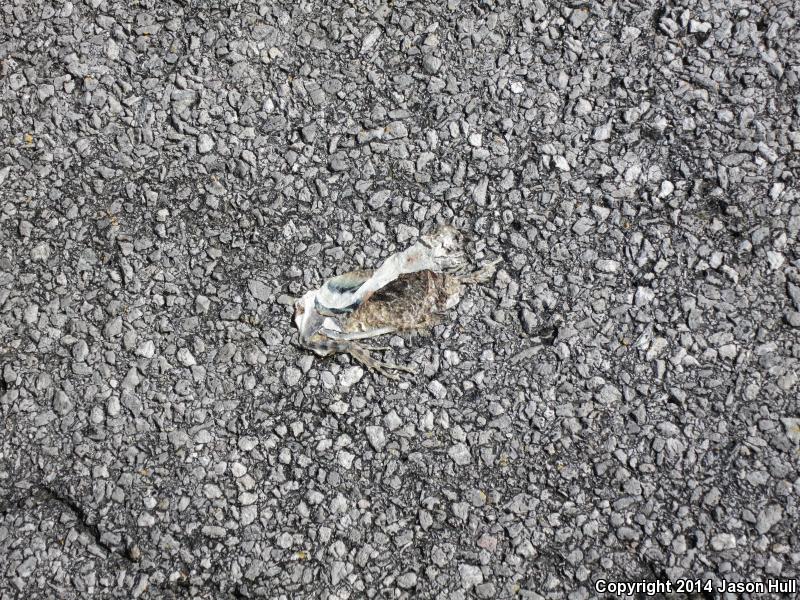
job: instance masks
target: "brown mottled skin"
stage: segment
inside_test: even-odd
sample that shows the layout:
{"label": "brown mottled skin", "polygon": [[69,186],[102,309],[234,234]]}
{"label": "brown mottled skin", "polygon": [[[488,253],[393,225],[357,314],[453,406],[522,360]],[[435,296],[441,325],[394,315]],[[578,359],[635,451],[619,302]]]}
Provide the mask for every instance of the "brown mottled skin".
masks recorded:
{"label": "brown mottled skin", "polygon": [[366,331],[390,326],[399,331],[406,331],[430,328],[440,322],[440,314],[454,304],[462,290],[462,285],[457,277],[426,270],[402,276],[385,287],[376,292],[363,304],[350,314],[343,325],[344,331],[351,332]]}

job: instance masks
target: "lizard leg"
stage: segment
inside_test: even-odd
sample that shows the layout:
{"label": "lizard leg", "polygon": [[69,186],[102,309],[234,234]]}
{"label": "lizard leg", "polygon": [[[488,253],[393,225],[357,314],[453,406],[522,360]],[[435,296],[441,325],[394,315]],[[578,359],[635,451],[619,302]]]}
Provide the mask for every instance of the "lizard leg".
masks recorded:
{"label": "lizard leg", "polygon": [[481,269],[467,275],[459,276],[459,280],[463,283],[468,284],[476,284],[489,282],[496,271],[497,265],[503,260],[499,258],[482,267]]}
{"label": "lizard leg", "polygon": [[332,339],[349,341],[353,341],[377,337],[396,331],[396,328],[389,326],[378,328],[362,331],[344,332],[327,329],[322,330],[323,334]]}
{"label": "lizard leg", "polygon": [[328,356],[335,353],[347,353],[370,370],[381,374],[391,379],[398,380],[397,374],[391,371],[402,371],[415,374],[415,370],[410,367],[376,360],[369,353],[370,348],[366,348],[354,341],[331,339],[319,335],[303,342],[303,346],[313,351],[320,356]]}
{"label": "lizard leg", "polygon": [[381,374],[391,379],[398,380],[399,376],[391,371],[403,371],[413,374],[417,373],[413,368],[401,365],[380,361],[373,358],[365,348],[355,343],[350,343],[346,351],[357,360],[370,370]]}

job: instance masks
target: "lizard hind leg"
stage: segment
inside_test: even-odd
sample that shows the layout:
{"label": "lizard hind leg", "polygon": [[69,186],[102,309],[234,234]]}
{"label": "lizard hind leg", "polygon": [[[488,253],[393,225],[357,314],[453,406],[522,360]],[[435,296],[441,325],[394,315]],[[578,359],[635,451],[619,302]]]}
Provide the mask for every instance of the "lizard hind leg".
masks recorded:
{"label": "lizard hind leg", "polygon": [[382,336],[396,331],[396,328],[392,326],[379,327],[381,328],[368,329],[361,331],[337,331],[326,329],[322,331],[326,336],[332,339],[344,341],[353,341],[365,339]]}
{"label": "lizard hind leg", "polygon": [[475,272],[465,275],[459,277],[460,281],[466,284],[477,284],[489,282],[494,275],[497,269],[497,265],[503,260],[499,258],[487,264]]}
{"label": "lizard hind leg", "polygon": [[391,379],[398,380],[399,376],[391,371],[403,371],[413,374],[417,373],[413,368],[401,365],[381,361],[372,357],[366,348],[354,342],[347,342],[343,351],[346,352],[370,370],[381,374]]}
{"label": "lizard hind leg", "polygon": [[382,374],[391,379],[396,380],[400,378],[390,370],[396,370],[415,373],[412,368],[376,360],[370,354],[370,350],[379,350],[383,348],[367,348],[356,342],[344,339],[333,339],[316,336],[313,339],[303,341],[302,345],[314,352],[319,356],[329,356],[338,353],[347,353],[360,362],[370,370]]}

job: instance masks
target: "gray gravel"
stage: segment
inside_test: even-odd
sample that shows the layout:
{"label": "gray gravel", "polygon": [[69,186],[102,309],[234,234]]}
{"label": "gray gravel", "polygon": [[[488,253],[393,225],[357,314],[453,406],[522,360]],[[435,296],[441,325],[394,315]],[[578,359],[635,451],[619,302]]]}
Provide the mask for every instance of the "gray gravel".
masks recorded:
{"label": "gray gravel", "polygon": [[[596,578],[752,580],[799,577],[800,373],[800,8],[796,2],[465,2],[134,2],[12,2],[0,8],[0,538],[0,597],[242,598],[261,597],[590,598]],[[490,287],[472,289],[451,317],[431,334],[388,338],[393,360],[418,365],[419,376],[397,383],[372,376],[344,356],[321,360],[292,345],[291,298],[343,269],[375,265],[442,221],[469,232],[475,260],[501,255],[505,263]]]}

